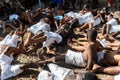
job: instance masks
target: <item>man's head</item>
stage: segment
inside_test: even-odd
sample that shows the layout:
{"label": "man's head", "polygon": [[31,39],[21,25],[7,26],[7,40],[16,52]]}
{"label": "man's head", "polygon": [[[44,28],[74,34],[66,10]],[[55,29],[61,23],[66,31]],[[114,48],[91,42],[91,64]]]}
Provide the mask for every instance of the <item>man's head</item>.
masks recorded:
{"label": "man's head", "polygon": [[112,19],[113,17],[113,15],[111,14],[109,14],[108,19],[108,21]]}
{"label": "man's head", "polygon": [[92,29],[89,29],[87,32],[87,37],[88,41],[93,42],[97,41],[96,40],[97,35],[97,31]]}
{"label": "man's head", "polygon": [[43,18],[44,22],[48,24],[52,24],[51,23],[50,17],[47,16]]}
{"label": "man's head", "polygon": [[86,72],[84,73],[78,74],[70,75],[65,78],[65,80],[98,80],[100,79],[96,76],[97,75],[91,72]]}

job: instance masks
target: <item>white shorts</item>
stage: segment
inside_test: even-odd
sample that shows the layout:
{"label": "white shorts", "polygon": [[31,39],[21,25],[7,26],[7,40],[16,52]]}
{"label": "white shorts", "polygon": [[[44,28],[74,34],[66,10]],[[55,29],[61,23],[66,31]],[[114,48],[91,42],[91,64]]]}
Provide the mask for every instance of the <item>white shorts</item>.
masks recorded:
{"label": "white shorts", "polygon": [[108,45],[106,39],[102,39],[102,40],[97,39],[97,42],[98,40],[103,47],[107,47]]}
{"label": "white shorts", "polygon": [[11,36],[7,35],[1,42],[0,45],[4,45],[5,44],[11,47],[17,47],[18,40],[18,36],[17,35],[13,35]]}
{"label": "white shorts", "polygon": [[33,25],[29,28],[26,30],[32,32],[33,34],[37,34],[38,32],[38,31],[42,30],[43,31],[50,31],[51,30],[50,25],[42,21],[39,22]]}
{"label": "white shorts", "polygon": [[114,76],[114,80],[120,80],[120,74]]}
{"label": "white shorts", "polygon": [[100,24],[101,22],[101,20],[98,16],[98,18],[94,20],[93,18],[90,22],[93,23],[93,27],[94,27]]}
{"label": "white shorts", "polygon": [[109,20],[106,24],[110,24],[111,26],[118,25],[117,20],[113,18],[114,19]]}
{"label": "white shorts", "polygon": [[10,65],[6,68],[5,69],[4,71],[4,67],[1,73],[1,80],[3,80],[17,75],[23,72],[24,71],[20,69],[19,66],[20,65]]}
{"label": "white shorts", "polygon": [[85,67],[86,66],[86,62],[84,60],[81,52],[75,52],[71,50],[68,50],[65,58],[65,62],[69,64],[70,64],[81,67]]}
{"label": "white shorts", "polygon": [[[74,74],[73,70],[61,67],[55,64],[51,64],[53,63],[49,64],[49,68],[52,74],[54,74],[56,76],[57,80],[64,80],[67,75],[74,75]],[[56,79],[55,78],[55,80],[56,80]]]}
{"label": "white shorts", "polygon": [[111,26],[109,33],[117,32],[120,31],[120,25],[113,25],[115,26]]}
{"label": "white shorts", "polygon": [[11,39],[8,43],[9,46],[13,47],[17,47],[18,41],[18,36],[16,35],[12,35]]}
{"label": "white shorts", "polygon": [[43,42],[43,47],[45,47],[49,46],[54,43],[56,42],[59,43],[62,41],[62,37],[58,34],[54,32],[49,32],[45,31],[44,34],[45,32],[45,36],[47,36],[47,40]]}
{"label": "white shorts", "polygon": [[[44,70],[40,72],[38,76],[38,80],[50,80],[54,80],[54,75],[48,71]],[[51,79],[51,78],[52,78],[53,79]]]}

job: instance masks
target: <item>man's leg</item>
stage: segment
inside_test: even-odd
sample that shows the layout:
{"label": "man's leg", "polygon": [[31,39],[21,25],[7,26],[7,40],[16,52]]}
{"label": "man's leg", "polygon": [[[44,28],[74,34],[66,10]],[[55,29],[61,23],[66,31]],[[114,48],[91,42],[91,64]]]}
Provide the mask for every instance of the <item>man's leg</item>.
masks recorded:
{"label": "man's leg", "polygon": [[99,73],[103,73],[111,75],[116,75],[120,73],[120,67],[118,66],[110,67],[106,67],[98,66],[96,63],[93,67],[93,72]]}
{"label": "man's leg", "polygon": [[28,32],[24,34],[23,39],[23,43],[26,48],[29,44],[28,44],[30,40],[31,37],[33,37],[33,34],[30,32]]}
{"label": "man's leg", "polygon": [[111,26],[112,25],[107,24],[106,33],[106,34],[110,34],[109,33]]}
{"label": "man's leg", "polygon": [[44,36],[44,32],[40,31],[30,39],[34,39],[39,37],[43,37]]}
{"label": "man's leg", "polygon": [[89,29],[93,29],[93,23],[91,22],[87,25],[89,25]]}
{"label": "man's leg", "polygon": [[120,31],[110,34],[114,37],[118,36],[120,33]]}
{"label": "man's leg", "polygon": [[89,24],[88,26],[88,23],[85,23],[85,24],[81,26],[78,28],[76,28],[76,31],[81,31],[87,28],[88,28]]}
{"label": "man's leg", "polygon": [[108,25],[104,24],[102,29],[102,33],[103,35],[106,34],[106,30],[107,26]]}

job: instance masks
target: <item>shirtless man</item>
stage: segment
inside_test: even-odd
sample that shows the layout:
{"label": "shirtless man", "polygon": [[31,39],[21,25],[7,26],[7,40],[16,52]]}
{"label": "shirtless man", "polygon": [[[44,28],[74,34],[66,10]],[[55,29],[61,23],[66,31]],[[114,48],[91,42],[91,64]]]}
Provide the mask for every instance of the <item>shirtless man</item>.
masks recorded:
{"label": "shirtless man", "polygon": [[[102,66],[100,66],[96,64],[94,65],[93,70],[95,72],[100,73],[104,73],[112,75],[115,75],[120,73],[120,66],[119,68],[120,64],[120,54],[119,56],[118,52],[114,51],[115,52],[111,51],[113,52],[108,51],[104,51],[97,54],[98,57],[97,58],[97,63],[101,64],[100,65],[104,65]],[[102,57],[99,56],[100,54],[101,56]],[[108,67],[103,67],[106,66]]]}
{"label": "shirtless man", "polygon": [[56,56],[55,61],[60,61],[65,59],[65,62],[76,66],[83,67],[87,70],[91,70],[95,61],[97,51],[101,50],[99,45],[99,47],[98,48],[99,43],[96,41],[97,33],[95,30],[89,30],[87,34],[87,37],[88,41],[89,41],[87,46],[86,47],[84,52],[83,53],[79,52],[75,52],[71,50],[68,50],[66,54],[60,54],[62,55],[57,57]]}
{"label": "shirtless man", "polygon": [[15,76],[23,72],[23,68],[24,69],[32,67],[33,64],[32,63],[28,64],[24,64],[12,65],[11,64],[14,59],[14,56],[19,55],[17,54],[23,53],[24,55],[25,52],[24,47],[20,45],[18,48],[12,47],[7,46],[9,45],[2,45],[1,48],[2,52],[1,50],[0,59],[0,66],[1,70],[0,68],[1,72],[1,80],[3,80],[9,78],[13,76]]}
{"label": "shirtless man", "polygon": [[91,21],[85,22],[86,23],[78,28],[76,28],[77,31],[81,31],[87,28],[91,29],[98,25],[102,22],[105,22],[104,16],[105,16],[103,11],[102,10],[99,12],[96,11],[94,12],[98,14],[94,14],[96,15],[90,20]]}
{"label": "shirtless man", "polygon": [[117,25],[118,25],[118,23],[116,19],[114,18],[112,14],[111,13],[108,17],[107,21],[109,21],[107,23],[103,25],[102,34],[104,35],[105,34],[109,34],[110,32],[111,27]]}

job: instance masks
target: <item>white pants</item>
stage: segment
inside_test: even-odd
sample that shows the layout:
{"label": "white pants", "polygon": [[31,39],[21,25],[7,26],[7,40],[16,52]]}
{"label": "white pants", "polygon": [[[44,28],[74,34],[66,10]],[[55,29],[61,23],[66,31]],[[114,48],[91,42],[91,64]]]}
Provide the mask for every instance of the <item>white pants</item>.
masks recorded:
{"label": "white pants", "polygon": [[65,58],[65,62],[69,64],[70,64],[81,67],[85,67],[86,66],[86,62],[84,60],[81,52],[75,52],[71,50],[68,50]]}

